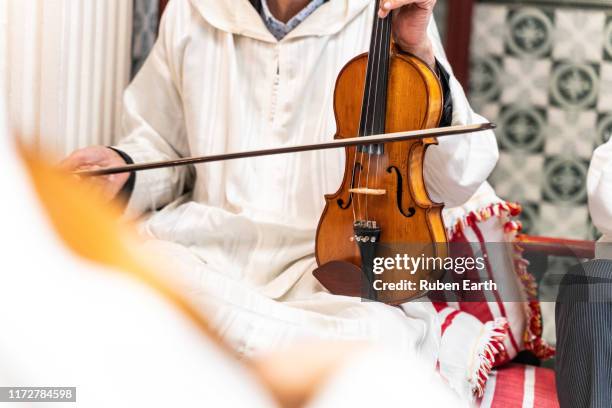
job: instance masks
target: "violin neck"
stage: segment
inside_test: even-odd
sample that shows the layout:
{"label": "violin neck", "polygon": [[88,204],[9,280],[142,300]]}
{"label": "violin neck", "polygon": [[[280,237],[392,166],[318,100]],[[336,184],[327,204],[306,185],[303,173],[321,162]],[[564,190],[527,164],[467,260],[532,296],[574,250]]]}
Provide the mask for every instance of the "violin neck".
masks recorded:
{"label": "violin neck", "polygon": [[391,15],[384,19],[378,18],[378,8],[375,6],[375,12],[371,38],[363,102],[362,107],[360,123],[360,136],[367,136],[376,134],[385,133],[385,126],[388,80],[390,57],[390,44],[392,28],[391,19]]}

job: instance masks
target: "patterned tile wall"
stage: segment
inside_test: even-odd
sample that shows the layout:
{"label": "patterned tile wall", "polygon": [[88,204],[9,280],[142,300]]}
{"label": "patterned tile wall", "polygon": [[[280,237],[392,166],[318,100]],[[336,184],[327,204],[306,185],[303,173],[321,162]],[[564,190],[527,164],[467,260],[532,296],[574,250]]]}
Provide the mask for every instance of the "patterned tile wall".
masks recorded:
{"label": "patterned tile wall", "polygon": [[612,49],[612,6],[582,8],[577,5],[560,7],[539,2],[505,2],[481,1],[476,7],[473,32],[470,98],[474,109],[499,125],[497,133],[501,152],[500,162],[490,179],[498,194],[507,199],[521,202],[524,206],[523,223],[528,233],[590,240],[597,235],[587,213],[586,174],[593,149],[610,138],[612,131]]}
{"label": "patterned tile wall", "polygon": [[158,16],[159,0],[134,0],[133,14],[134,20],[133,30],[132,55],[132,77],[134,77],[146,59],[156,39],[158,28]]}

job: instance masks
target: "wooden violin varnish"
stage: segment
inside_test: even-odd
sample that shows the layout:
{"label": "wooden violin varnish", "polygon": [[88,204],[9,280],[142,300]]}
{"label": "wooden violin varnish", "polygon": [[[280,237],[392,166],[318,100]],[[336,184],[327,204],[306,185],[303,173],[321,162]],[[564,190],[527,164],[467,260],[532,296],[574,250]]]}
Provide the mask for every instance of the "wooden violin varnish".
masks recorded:
{"label": "wooden violin varnish", "polygon": [[[411,273],[404,269],[388,268],[381,274],[373,273],[374,259],[408,255],[412,257],[446,257],[448,251],[446,232],[442,217],[443,204],[432,202],[425,187],[423,167],[427,147],[438,142],[433,137],[420,140],[346,148],[346,166],[343,180],[337,192],[326,196],[326,206],[319,223],[316,240],[316,255],[319,268],[314,274],[331,293],[359,296],[390,304],[398,304],[424,295],[426,291],[418,290],[420,280],[433,281],[440,277],[443,271],[433,269],[421,268]],[[334,100],[334,107],[337,127],[336,139],[433,128],[439,125],[443,109],[443,91],[436,73],[420,59],[401,52],[391,41],[391,15],[383,20],[375,14],[369,53],[357,56],[344,67],[337,78]],[[373,290],[373,280],[393,284],[408,281],[415,282],[417,290]]]}
{"label": "wooden violin varnish", "polygon": [[[123,166],[77,171],[72,174],[82,177],[95,177],[173,167],[317,150],[346,148],[346,164],[343,180],[337,192],[325,197],[326,205],[318,224],[315,252],[319,267],[312,273],[332,294],[357,296],[390,304],[399,304],[424,295],[428,291],[420,285],[440,279],[444,271],[439,262],[423,263],[406,270],[407,259],[447,259],[448,245],[442,214],[443,204],[433,202],[427,192],[424,177],[424,160],[427,148],[438,142],[436,138],[467,134],[492,129],[496,126],[489,123],[438,128],[443,111],[443,91],[439,79],[429,66],[417,57],[404,53],[391,42],[392,17],[379,19],[376,8],[369,52],[355,57],[340,72],[335,86],[334,105],[337,128],[335,139],[320,143],[275,147],[258,150],[221,153],[207,156],[187,157],[165,161],[127,164]],[[389,266],[386,260],[398,260],[395,266]],[[380,261],[385,260],[382,272]]]}

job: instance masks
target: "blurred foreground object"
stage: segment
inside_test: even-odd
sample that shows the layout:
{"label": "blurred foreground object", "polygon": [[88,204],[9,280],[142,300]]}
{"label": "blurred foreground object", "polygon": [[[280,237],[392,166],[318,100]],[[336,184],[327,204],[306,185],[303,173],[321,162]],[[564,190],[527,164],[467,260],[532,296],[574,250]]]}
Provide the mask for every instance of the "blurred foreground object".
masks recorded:
{"label": "blurred foreground object", "polygon": [[[80,194],[81,189],[77,183],[59,176],[41,163],[29,157],[24,167],[3,135],[0,154],[5,170],[0,176],[0,186],[12,193],[0,202],[0,208],[5,217],[2,245],[3,253],[0,293],[0,319],[3,323],[0,348],[3,364],[0,371],[3,386],[38,386],[62,384],[77,387],[78,406],[148,406],[224,405],[269,407],[275,404],[249,372],[222,352],[211,336],[204,321],[190,311],[189,306],[166,287],[149,275],[140,256],[129,251],[131,237],[118,230],[111,211],[96,206],[95,200]],[[30,186],[27,170],[35,183],[35,191]],[[71,250],[83,257],[76,258]]]}
{"label": "blurred foreground object", "polygon": [[224,406],[239,407],[306,406],[319,407],[336,406],[339,401],[355,401],[355,407],[374,401],[388,405],[405,401],[405,394],[391,392],[399,387],[420,390],[417,400],[435,401],[444,406],[463,406],[438,378],[423,377],[418,361],[409,367],[398,367],[393,357],[361,346],[340,343],[297,346],[276,355],[264,356],[253,362],[239,363],[211,331],[205,318],[197,314],[182,296],[148,269],[155,261],[157,268],[164,263],[136,251],[137,240],[128,227],[119,222],[120,211],[112,207],[102,206],[83,184],[63,175],[22,149],[23,162],[13,145],[2,134],[0,156],[7,169],[0,176],[0,186],[13,193],[0,203],[0,209],[7,219],[1,244],[5,254],[0,291],[0,321],[4,322],[0,342],[0,355],[5,363],[0,369],[0,385],[16,387],[54,385],[77,387],[78,406]]}

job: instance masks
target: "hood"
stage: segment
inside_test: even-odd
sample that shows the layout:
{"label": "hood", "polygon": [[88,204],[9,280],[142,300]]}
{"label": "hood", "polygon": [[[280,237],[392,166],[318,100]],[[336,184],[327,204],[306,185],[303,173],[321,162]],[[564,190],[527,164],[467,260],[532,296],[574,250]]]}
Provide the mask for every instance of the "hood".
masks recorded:
{"label": "hood", "polygon": [[[208,23],[220,30],[235,34],[241,35],[268,42],[277,42],[273,35],[269,32],[258,13],[248,0],[190,0],[194,7]],[[326,36],[338,33],[370,4],[374,4],[374,0],[330,0],[322,5],[300,25],[285,37],[282,41],[308,36]]]}

